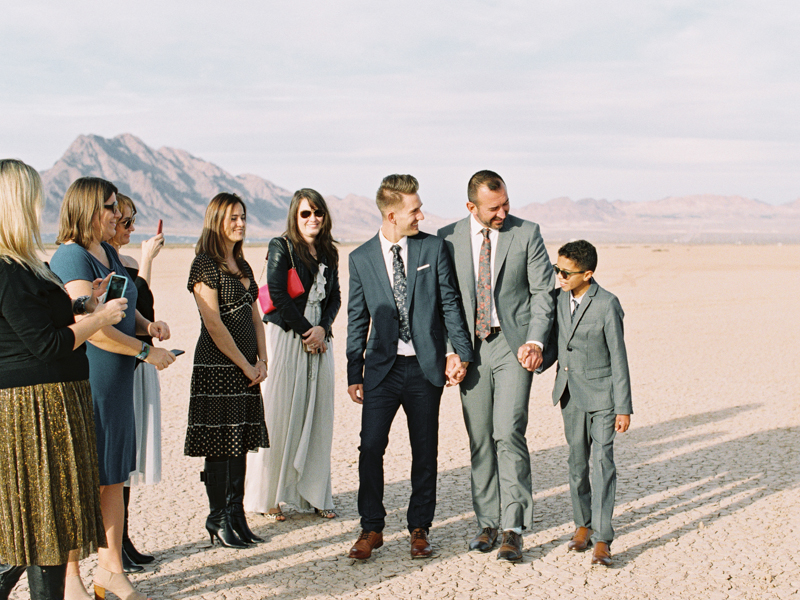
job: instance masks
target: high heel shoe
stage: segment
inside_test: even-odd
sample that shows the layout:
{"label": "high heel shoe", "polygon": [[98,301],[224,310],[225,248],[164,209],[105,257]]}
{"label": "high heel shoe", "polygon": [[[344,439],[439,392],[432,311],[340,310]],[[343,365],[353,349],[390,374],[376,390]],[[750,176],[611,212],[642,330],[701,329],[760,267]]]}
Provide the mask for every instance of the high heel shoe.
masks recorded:
{"label": "high heel shoe", "polygon": [[135,590],[126,576],[122,573],[112,573],[99,565],[95,571],[94,582],[95,600],[105,600],[107,589],[121,600],[150,600],[146,595]]}
{"label": "high heel shoe", "polygon": [[239,538],[231,527],[227,511],[227,499],[228,461],[210,461],[206,460],[205,469],[201,474],[201,478],[205,483],[210,509],[205,525],[213,547],[215,537],[223,547],[242,549],[250,547]]}
{"label": "high heel shoe", "polygon": [[74,575],[65,577],[65,583],[64,600],[93,600],[85,588],[81,577],[77,575]]}

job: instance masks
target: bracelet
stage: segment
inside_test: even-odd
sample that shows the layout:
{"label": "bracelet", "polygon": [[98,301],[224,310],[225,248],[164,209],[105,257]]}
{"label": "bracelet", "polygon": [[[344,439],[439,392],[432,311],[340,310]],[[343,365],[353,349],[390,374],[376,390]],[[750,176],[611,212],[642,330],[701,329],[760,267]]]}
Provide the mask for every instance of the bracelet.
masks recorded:
{"label": "bracelet", "polygon": [[86,303],[90,298],[90,296],[86,295],[85,296],[81,296],[75,299],[72,306],[73,314],[76,315],[81,315],[86,314]]}
{"label": "bracelet", "polygon": [[267,362],[266,359],[260,359],[255,362],[256,366],[259,362],[263,362],[266,366]]}
{"label": "bracelet", "polygon": [[137,354],[135,358],[139,360],[144,361],[147,357],[149,354],[151,347],[146,342],[142,342],[142,347],[141,351]]}

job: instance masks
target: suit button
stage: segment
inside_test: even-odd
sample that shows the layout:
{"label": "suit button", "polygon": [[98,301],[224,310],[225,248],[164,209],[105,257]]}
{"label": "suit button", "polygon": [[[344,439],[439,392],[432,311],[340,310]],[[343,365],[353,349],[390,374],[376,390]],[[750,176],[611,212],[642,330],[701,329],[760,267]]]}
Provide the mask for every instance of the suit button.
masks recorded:
{"label": "suit button", "polygon": [[564,371],[568,371],[569,369],[568,367],[564,367]]}
{"label": "suit button", "polygon": [[567,351],[571,352],[573,350],[571,349],[573,348],[569,347],[568,346]]}

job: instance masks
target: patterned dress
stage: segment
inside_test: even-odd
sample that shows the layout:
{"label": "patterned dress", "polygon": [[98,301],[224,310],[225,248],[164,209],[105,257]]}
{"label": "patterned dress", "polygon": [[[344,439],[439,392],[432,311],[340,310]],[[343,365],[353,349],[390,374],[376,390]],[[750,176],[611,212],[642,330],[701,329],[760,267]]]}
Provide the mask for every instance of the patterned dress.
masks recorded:
{"label": "patterned dress", "polygon": [[[242,455],[249,451],[269,445],[260,386],[247,387],[250,381],[241,370],[217,348],[205,325],[201,321],[201,331],[195,351],[191,386],[188,425],[184,454],[190,456],[228,457]],[[217,263],[207,255],[201,253],[193,260],[187,288],[192,292],[196,283],[200,282],[217,291],[221,319],[239,349],[251,364],[256,363],[258,350],[255,326],[253,322],[251,306],[258,294],[258,288],[249,265],[245,263],[244,274],[251,282],[247,289],[240,280],[221,271]]]}

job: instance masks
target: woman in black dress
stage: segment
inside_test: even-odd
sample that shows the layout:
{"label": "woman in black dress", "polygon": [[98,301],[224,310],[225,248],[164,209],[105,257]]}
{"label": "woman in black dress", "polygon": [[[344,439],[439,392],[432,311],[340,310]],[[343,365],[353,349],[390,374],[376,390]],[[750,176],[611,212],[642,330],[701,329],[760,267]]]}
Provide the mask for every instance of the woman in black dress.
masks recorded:
{"label": "woman in black dress", "polygon": [[212,199],[206,211],[202,236],[198,241],[187,287],[194,295],[201,317],[201,331],[195,351],[185,452],[189,456],[206,457],[201,478],[205,484],[211,511],[205,525],[213,543],[215,537],[225,547],[244,548],[249,544],[264,541],[249,530],[243,508],[246,452],[269,445],[259,384],[268,376],[265,337],[257,304],[258,287],[249,264],[245,261],[242,248],[246,229],[246,207],[236,194],[220,193]]}
{"label": "woman in black dress", "polygon": [[[64,598],[66,564],[71,555],[76,561],[106,542],[100,506],[99,479],[89,369],[84,342],[103,327],[121,322],[128,306],[125,298],[99,305],[97,301],[110,279],[92,281],[91,294],[72,301],[59,280],[36,253],[41,249],[38,220],[43,203],[40,177],[34,169],[18,160],[0,160],[0,407],[0,518],[0,556],[5,564],[0,565],[0,599],[5,600],[27,567],[31,598],[39,600]],[[76,324],[74,314],[92,313]]]}

